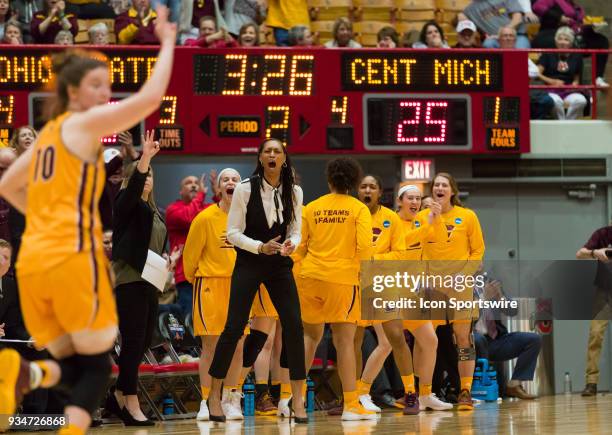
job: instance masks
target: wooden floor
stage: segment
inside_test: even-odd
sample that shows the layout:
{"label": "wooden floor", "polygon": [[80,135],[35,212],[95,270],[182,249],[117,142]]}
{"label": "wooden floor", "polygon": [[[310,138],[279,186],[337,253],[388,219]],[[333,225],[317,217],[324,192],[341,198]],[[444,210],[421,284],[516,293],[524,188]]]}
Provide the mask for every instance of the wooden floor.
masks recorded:
{"label": "wooden floor", "polygon": [[242,422],[230,422],[223,424],[182,420],[158,424],[154,427],[148,430],[125,428],[120,425],[107,425],[89,431],[93,435],[130,434],[141,435],[152,434],[230,434],[234,435],[244,434],[261,435],[274,434],[285,435],[344,434],[348,435],[385,434],[451,434],[456,435],[505,434],[515,435],[534,434],[559,434],[568,435],[591,434],[612,434],[612,394],[601,394],[594,398],[583,398],[578,395],[566,396],[562,395],[545,397],[534,401],[507,400],[502,403],[482,403],[472,412],[424,412],[417,416],[403,416],[400,411],[385,410],[379,420],[370,422],[342,422],[339,417],[329,417],[321,412],[316,412],[308,425],[296,425],[285,420],[278,420],[274,417],[265,417],[249,418]]}

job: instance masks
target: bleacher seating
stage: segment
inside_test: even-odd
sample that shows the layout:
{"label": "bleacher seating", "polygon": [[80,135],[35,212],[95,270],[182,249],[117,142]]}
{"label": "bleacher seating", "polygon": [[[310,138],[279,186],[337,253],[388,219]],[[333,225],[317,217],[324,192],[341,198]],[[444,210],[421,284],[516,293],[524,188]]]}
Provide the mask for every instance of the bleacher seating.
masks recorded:
{"label": "bleacher seating", "polygon": [[390,22],[382,21],[361,21],[353,23],[353,28],[355,36],[355,40],[362,44],[364,46],[377,46],[377,33],[383,28],[387,26],[391,26]]}
{"label": "bleacher seating", "polygon": [[394,0],[353,0],[354,14],[355,21],[382,21],[388,23],[394,23],[395,19],[396,6]]}
{"label": "bleacher seating", "polygon": [[339,17],[345,17],[352,18],[353,8],[353,0],[308,0],[308,5],[312,21],[333,21]]}
{"label": "bleacher seating", "polygon": [[471,0],[308,0],[308,4],[312,21],[311,30],[319,33],[319,43],[322,44],[332,38],[333,21],[338,17],[343,16],[353,20],[353,26],[356,40],[364,46],[376,46],[377,42],[376,34],[382,27],[393,26],[400,35],[413,31],[420,31],[427,21],[436,20],[441,26],[450,45],[454,45],[456,41],[455,27],[457,14],[469,4]]}
{"label": "bleacher seating", "polygon": [[315,21],[311,22],[311,32],[318,33],[319,37],[318,42],[321,45],[330,40],[333,39],[333,29],[334,21],[329,21]]}
{"label": "bleacher seating", "polygon": [[434,20],[436,17],[436,6],[434,0],[396,0],[396,6],[398,11],[397,16],[400,22],[416,22]]}

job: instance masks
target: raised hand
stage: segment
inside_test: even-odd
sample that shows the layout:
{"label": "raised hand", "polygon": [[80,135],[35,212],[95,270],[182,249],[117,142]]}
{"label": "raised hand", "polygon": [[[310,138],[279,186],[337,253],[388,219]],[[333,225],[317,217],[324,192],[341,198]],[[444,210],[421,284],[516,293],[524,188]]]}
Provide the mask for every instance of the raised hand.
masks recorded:
{"label": "raised hand", "polygon": [[[203,173],[201,177],[200,176],[199,185],[200,191],[204,193],[205,196],[208,193],[208,189],[206,181],[207,177],[207,173]],[[214,183],[214,180],[213,182],[211,178],[211,183],[215,184]]]}
{"label": "raised hand", "polygon": [[141,140],[143,145],[143,155],[150,159],[156,155],[159,152],[160,148],[159,142],[154,140],[154,130],[148,130],[145,134],[141,136]]}
{"label": "raised hand", "polygon": [[156,9],[157,17],[155,21],[155,33],[159,40],[161,44],[168,43],[175,44],[177,31],[176,24],[168,21],[169,12],[168,8],[162,5],[158,5]]}

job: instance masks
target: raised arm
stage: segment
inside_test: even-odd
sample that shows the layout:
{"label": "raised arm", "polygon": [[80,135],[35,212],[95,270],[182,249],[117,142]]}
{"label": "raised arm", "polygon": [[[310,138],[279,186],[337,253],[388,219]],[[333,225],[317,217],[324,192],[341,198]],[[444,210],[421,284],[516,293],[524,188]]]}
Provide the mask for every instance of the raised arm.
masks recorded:
{"label": "raised arm", "polygon": [[97,152],[99,145],[99,138],[128,129],[150,114],[159,106],[167,88],[171,75],[176,35],[176,25],[168,21],[168,9],[160,5],[157,9],[158,15],[155,28],[156,34],[161,42],[158,58],[150,78],[137,93],[113,105],[99,105],[85,111],[76,113],[65,121],[64,128],[62,134],[67,143],[91,144],[92,150]]}

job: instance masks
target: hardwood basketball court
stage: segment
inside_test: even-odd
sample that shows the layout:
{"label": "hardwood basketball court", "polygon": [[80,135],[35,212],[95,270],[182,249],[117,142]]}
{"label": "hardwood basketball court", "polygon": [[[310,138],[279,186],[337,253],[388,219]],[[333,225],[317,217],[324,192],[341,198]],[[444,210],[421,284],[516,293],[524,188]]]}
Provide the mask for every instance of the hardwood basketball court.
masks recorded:
{"label": "hardwood basketball court", "polygon": [[121,425],[106,425],[100,428],[93,429],[88,433],[96,435],[127,434],[145,435],[150,434],[202,434],[238,434],[266,435],[270,434],[289,435],[332,434],[355,435],[378,434],[451,434],[455,435],[498,434],[560,434],[567,435],[590,434],[612,434],[612,395],[602,393],[593,398],[583,398],[576,394],[569,396],[561,395],[544,397],[534,401],[506,400],[500,403],[481,403],[471,412],[423,412],[416,416],[403,416],[399,411],[385,410],[379,420],[368,422],[342,422],[339,417],[329,417],[323,412],[315,412],[310,425],[298,425],[272,417],[251,417],[242,422],[228,422],[223,424],[190,420],[182,420],[160,423],[149,429],[125,428]]}

